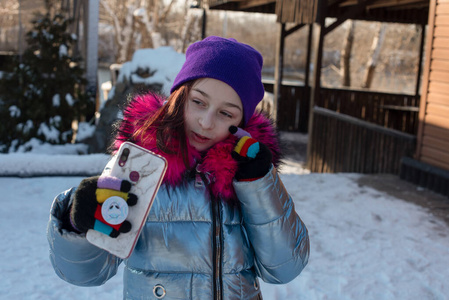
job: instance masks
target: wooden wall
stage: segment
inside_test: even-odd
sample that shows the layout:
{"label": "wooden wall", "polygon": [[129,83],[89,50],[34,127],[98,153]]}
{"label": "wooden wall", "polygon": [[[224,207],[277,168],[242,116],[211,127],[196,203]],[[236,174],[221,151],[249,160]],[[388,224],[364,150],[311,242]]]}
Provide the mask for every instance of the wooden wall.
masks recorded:
{"label": "wooden wall", "polygon": [[368,173],[386,173],[399,174],[402,157],[410,156],[414,153],[416,140],[415,136],[368,122],[343,114],[319,107],[313,107],[314,116],[312,125],[313,131],[312,139],[309,139],[309,148],[307,164],[311,172],[328,172],[332,173],[343,172]]}
{"label": "wooden wall", "polygon": [[412,95],[386,93],[360,90],[350,89],[342,89],[320,88],[320,95],[315,104],[316,106],[324,108],[362,120],[379,125],[414,135],[417,135],[419,104],[419,97]]}
{"label": "wooden wall", "polygon": [[[309,112],[310,100],[309,102],[310,88],[300,85],[290,84],[292,85],[283,84],[280,88],[280,100],[278,103],[278,118],[276,122],[278,129],[282,131],[289,131],[305,133],[308,133]],[[274,88],[274,84],[270,82],[264,82],[265,91],[273,94]]]}
{"label": "wooden wall", "polygon": [[447,170],[449,170],[449,0],[431,0],[429,12],[429,21],[426,45],[426,58],[423,76],[422,96],[420,104],[419,123],[417,138],[417,144],[416,159],[434,166]]}

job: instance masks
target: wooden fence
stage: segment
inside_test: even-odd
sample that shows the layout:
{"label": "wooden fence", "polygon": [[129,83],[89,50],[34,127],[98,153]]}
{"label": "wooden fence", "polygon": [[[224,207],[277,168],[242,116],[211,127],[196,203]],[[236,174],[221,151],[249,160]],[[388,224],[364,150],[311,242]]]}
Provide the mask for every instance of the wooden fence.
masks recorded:
{"label": "wooden fence", "polygon": [[[278,113],[277,126],[280,131],[291,131],[304,133],[308,133],[308,128],[309,110],[310,102],[309,98],[310,88],[296,84],[284,84],[281,86],[280,93],[280,98],[278,104]],[[264,81],[264,87],[267,92],[273,93],[274,85],[272,82]]]}
{"label": "wooden fence", "polygon": [[[411,95],[383,93],[368,91],[320,88],[320,95],[315,104],[317,106],[354,117],[359,119],[385,127],[416,135],[418,126],[419,97]],[[297,84],[287,84],[285,83],[281,86],[280,97],[278,104],[278,115],[277,126],[282,131],[291,131],[304,133],[308,133],[308,124],[310,104],[310,88]],[[264,81],[264,87],[267,92],[273,93],[274,86],[272,82]]]}
{"label": "wooden fence", "polygon": [[404,156],[412,156],[414,152],[416,141],[416,137],[412,135],[395,130],[390,129],[326,109],[315,106],[313,120],[312,137],[309,141],[308,168],[313,172],[328,172],[332,173],[341,172],[368,173],[388,173],[399,174],[401,158]]}
{"label": "wooden fence", "polygon": [[338,89],[320,88],[320,97],[316,101],[315,105],[324,108],[360,119],[375,124],[407,133],[417,135],[418,122],[419,102],[420,97],[410,95],[382,93],[369,91],[350,90]]}

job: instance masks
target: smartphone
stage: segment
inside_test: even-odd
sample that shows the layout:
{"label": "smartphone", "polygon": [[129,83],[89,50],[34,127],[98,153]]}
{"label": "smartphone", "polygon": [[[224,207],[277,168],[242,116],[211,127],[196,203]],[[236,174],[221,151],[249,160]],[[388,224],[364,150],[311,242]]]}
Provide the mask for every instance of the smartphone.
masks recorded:
{"label": "smartphone", "polygon": [[88,241],[96,246],[106,250],[112,254],[124,259],[128,258],[134,249],[142,229],[145,223],[158,190],[161,184],[167,168],[167,161],[163,157],[130,142],[124,142],[116,153],[104,168],[102,175],[107,175],[130,181],[132,185],[130,192],[136,195],[138,199],[136,205],[128,207],[126,220],[130,222],[132,226],[131,230],[126,233],[120,233],[116,239],[93,229],[88,230],[86,236]]}

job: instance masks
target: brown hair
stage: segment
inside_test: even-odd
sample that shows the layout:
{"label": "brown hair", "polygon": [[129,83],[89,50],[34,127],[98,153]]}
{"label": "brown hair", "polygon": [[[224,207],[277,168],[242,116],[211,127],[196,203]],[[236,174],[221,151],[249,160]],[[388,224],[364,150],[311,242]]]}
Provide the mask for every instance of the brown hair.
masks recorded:
{"label": "brown hair", "polygon": [[[189,164],[187,142],[184,125],[184,117],[185,105],[194,82],[193,80],[185,83],[171,93],[167,100],[167,103],[161,107],[158,111],[149,118],[145,120],[142,126],[133,133],[132,138],[135,139],[140,139],[144,144],[148,139],[155,138],[145,133],[152,127],[156,127],[156,142],[157,148],[165,153],[182,155],[183,161],[186,167],[189,168]],[[178,142],[176,143],[172,142],[175,138]]]}

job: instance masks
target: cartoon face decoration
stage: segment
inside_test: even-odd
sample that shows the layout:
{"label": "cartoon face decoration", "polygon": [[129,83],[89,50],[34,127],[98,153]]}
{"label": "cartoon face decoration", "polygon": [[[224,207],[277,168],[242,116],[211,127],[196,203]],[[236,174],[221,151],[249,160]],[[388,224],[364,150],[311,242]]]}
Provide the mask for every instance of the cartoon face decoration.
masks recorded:
{"label": "cartoon face decoration", "polygon": [[102,205],[101,212],[103,217],[105,221],[112,225],[117,225],[122,223],[127,218],[128,212],[128,205],[122,197],[114,196],[107,199]]}

